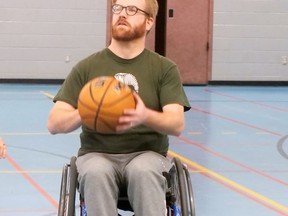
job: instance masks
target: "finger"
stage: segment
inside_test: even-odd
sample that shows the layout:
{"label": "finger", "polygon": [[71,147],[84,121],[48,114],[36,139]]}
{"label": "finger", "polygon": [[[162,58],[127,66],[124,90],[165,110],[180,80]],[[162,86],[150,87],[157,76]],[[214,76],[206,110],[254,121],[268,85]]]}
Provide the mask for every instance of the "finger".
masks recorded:
{"label": "finger", "polygon": [[140,96],[135,92],[133,92],[133,95],[136,101],[136,104],[141,100]]}
{"label": "finger", "polygon": [[4,157],[4,147],[1,147],[0,150],[0,158]]}
{"label": "finger", "polygon": [[126,122],[128,123],[121,124],[116,127],[116,131],[118,132],[122,132],[127,130],[135,126],[136,125],[132,122]]}
{"label": "finger", "polygon": [[5,143],[4,145],[3,154],[3,158],[7,157],[6,156],[6,148],[7,150]]}

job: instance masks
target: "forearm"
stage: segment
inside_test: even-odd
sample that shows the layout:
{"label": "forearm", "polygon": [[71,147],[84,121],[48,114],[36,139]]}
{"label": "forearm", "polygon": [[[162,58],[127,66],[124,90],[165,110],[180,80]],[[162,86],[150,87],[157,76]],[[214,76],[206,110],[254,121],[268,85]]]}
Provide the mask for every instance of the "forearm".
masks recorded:
{"label": "forearm", "polygon": [[77,109],[67,108],[63,108],[56,105],[57,106],[53,107],[49,115],[48,120],[47,128],[51,134],[63,133],[67,133],[75,130],[81,126],[81,118]]}
{"label": "forearm", "polygon": [[181,112],[176,112],[172,111],[166,112],[159,112],[149,109],[148,108],[145,112],[146,117],[144,122],[142,123],[147,126],[151,128],[160,133],[165,134],[171,135],[178,136],[180,135],[184,128],[184,116],[183,111]]}

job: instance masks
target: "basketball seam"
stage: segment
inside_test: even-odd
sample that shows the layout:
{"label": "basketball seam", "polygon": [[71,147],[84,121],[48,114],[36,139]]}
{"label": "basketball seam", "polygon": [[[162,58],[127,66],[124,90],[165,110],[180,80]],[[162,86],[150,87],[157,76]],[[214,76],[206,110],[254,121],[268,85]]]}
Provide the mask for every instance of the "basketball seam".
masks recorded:
{"label": "basketball seam", "polygon": [[[95,108],[88,105],[90,104],[83,103],[85,102],[80,99],[78,99],[78,104],[80,104],[84,107],[90,111],[93,111],[94,109]],[[97,105],[98,102],[93,100],[95,104],[96,103]]]}
{"label": "basketball seam", "polygon": [[[108,90],[109,90],[109,88],[113,82],[113,81],[112,79],[106,88],[102,96],[100,102],[99,100],[99,105],[97,110],[96,113],[94,121],[94,130],[97,131],[97,122],[101,107],[104,99],[106,95]],[[91,83],[90,86],[90,94],[92,98],[92,99],[95,103],[95,100],[92,93]]]}
{"label": "basketball seam", "polygon": [[132,92],[128,92],[128,93],[124,95],[120,98],[116,100],[115,100],[108,104],[108,103],[101,105],[105,107],[108,106],[113,106],[123,100],[129,97],[130,97],[131,93]]}

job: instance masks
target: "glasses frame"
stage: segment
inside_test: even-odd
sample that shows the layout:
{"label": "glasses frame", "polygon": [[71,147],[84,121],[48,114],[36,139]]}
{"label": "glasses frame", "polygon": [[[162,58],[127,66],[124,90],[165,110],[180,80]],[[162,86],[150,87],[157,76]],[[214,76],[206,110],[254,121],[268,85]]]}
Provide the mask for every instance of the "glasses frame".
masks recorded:
{"label": "glasses frame", "polygon": [[[139,10],[140,11],[143,12],[145,15],[149,17],[150,15],[149,13],[133,5],[124,6],[119,4],[113,4],[111,10],[112,8],[112,13],[118,15],[123,11],[124,8],[125,9],[125,13],[129,16],[133,16],[137,14]],[[128,14],[127,9],[128,8],[134,8],[135,10],[135,14],[133,11],[133,14]],[[115,12],[114,7],[118,7],[122,9],[120,10],[118,11],[120,12]]]}

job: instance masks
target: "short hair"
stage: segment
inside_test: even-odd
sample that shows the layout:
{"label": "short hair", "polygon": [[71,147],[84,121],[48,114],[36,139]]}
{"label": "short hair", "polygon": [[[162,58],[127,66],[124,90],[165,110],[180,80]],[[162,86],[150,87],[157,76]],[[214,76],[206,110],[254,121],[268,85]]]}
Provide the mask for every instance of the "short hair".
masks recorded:
{"label": "short hair", "polygon": [[[145,10],[149,15],[150,16],[155,20],[158,13],[158,8],[159,8],[157,0],[145,0],[146,4],[146,6]],[[112,4],[118,3],[117,2],[117,0],[112,0]]]}

